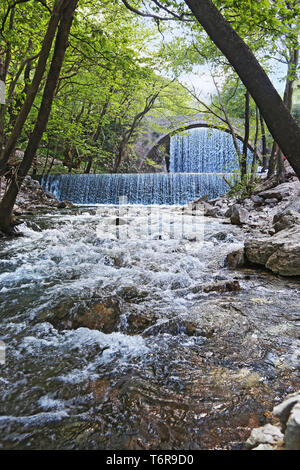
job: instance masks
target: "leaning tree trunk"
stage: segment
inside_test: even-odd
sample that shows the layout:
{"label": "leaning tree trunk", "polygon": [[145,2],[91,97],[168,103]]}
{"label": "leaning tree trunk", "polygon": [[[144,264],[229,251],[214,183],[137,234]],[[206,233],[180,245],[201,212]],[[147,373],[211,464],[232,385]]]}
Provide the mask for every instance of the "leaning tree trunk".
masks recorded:
{"label": "leaning tree trunk", "polygon": [[34,129],[29,139],[27,147],[25,151],[23,159],[18,169],[16,176],[12,179],[8,189],[3,198],[0,204],[0,230],[6,233],[12,233],[14,223],[12,211],[20,187],[32,164],[33,159],[37,150],[44,131],[45,131],[49,117],[54,96],[64,58],[65,53],[68,43],[68,39],[73,17],[78,1],[79,0],[65,0],[63,7],[62,14],[56,38],[54,50],[50,68],[44,90],[41,104]]}
{"label": "leaning tree trunk", "polygon": [[222,15],[211,0],[185,0],[193,14],[212,40],[229,61],[238,74],[254,100],[261,111],[267,126],[275,140],[281,148],[299,178],[300,176],[300,129],[283,102],[268,77],[250,49]]}

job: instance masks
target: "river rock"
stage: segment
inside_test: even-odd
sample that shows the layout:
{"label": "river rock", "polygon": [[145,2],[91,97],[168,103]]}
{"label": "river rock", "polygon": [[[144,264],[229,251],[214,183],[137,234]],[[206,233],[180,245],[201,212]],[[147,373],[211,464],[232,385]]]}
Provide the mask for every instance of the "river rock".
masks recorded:
{"label": "river rock", "polygon": [[291,413],[287,422],[285,434],[285,450],[300,450],[300,402],[298,402],[292,409]]}
{"label": "river rock", "polygon": [[210,217],[217,217],[221,215],[219,207],[215,207],[210,204],[206,202],[204,202],[203,205],[204,211],[204,215]]}
{"label": "river rock", "polygon": [[262,427],[253,429],[249,438],[246,443],[246,448],[254,450],[275,450],[279,449],[290,450],[300,450],[300,391],[287,396],[282,403],[274,407],[271,417],[272,416],[280,419],[280,424],[276,424],[274,425],[268,424]]}
{"label": "river rock", "polygon": [[245,251],[246,259],[252,263],[265,266],[268,269],[283,276],[296,276],[300,275],[300,227],[293,227],[288,229],[280,231],[271,237],[266,238],[248,239],[245,243]]}
{"label": "river rock", "polygon": [[232,206],[231,211],[230,220],[231,218],[231,223],[235,225],[242,225],[248,222],[249,214],[247,210],[240,205],[238,204],[236,204]]}
{"label": "river rock", "polygon": [[52,193],[48,191],[44,191],[45,196],[50,199],[55,199],[56,201],[56,196]]}
{"label": "river rock", "polygon": [[245,262],[244,247],[242,247],[228,254],[226,258],[226,265],[233,269],[236,269],[244,266]]}
{"label": "river rock", "polygon": [[265,426],[258,428],[253,429],[250,436],[246,442],[246,446],[248,449],[252,449],[262,444],[270,445],[271,447],[275,446],[282,445],[284,436],[278,427],[270,424],[266,424]]}
{"label": "river rock", "polygon": [[280,419],[281,426],[284,432],[286,428],[286,427],[291,411],[296,404],[300,402],[300,392],[295,392],[297,393],[289,394],[284,400],[284,401],[275,407],[274,406],[273,414]]}
{"label": "river rock", "polygon": [[252,202],[256,205],[261,205],[264,201],[265,200],[261,197],[257,195],[252,195],[251,198]]}
{"label": "river rock", "polygon": [[203,292],[207,293],[210,292],[214,291],[219,292],[228,292],[237,291],[241,290],[240,283],[236,280],[227,280],[223,281],[219,281],[209,284],[203,286]]}
{"label": "river rock", "polygon": [[142,302],[148,295],[148,291],[139,289],[135,286],[124,286],[120,287],[117,291],[117,293],[125,302],[136,303]]}

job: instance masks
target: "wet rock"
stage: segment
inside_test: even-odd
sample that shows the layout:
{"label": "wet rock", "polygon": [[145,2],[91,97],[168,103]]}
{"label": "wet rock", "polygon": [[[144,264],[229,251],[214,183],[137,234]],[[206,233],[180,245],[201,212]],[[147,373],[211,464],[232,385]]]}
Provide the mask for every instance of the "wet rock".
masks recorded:
{"label": "wet rock", "polygon": [[252,449],[262,444],[267,445],[278,447],[276,446],[282,445],[284,436],[278,427],[270,424],[266,424],[265,426],[258,428],[253,429],[250,436],[246,442],[246,448]]}
{"label": "wet rock", "polygon": [[83,327],[99,330],[105,333],[111,333],[117,330],[118,325],[120,320],[120,315],[119,304],[116,302],[111,302],[107,302],[93,305],[93,306],[81,315],[74,318],[73,323],[73,328]]}
{"label": "wet rock", "polygon": [[26,221],[27,228],[28,227],[32,230],[36,232],[42,232],[42,229],[33,221],[30,220]]}
{"label": "wet rock", "polygon": [[262,265],[273,272],[285,276],[296,276],[300,275],[300,227],[283,230],[271,237],[255,239],[250,239],[245,242],[245,253],[247,260],[252,263]]}
{"label": "wet rock", "polygon": [[131,334],[139,334],[156,323],[158,318],[155,314],[151,313],[137,312],[133,312],[128,315],[128,316],[126,320],[127,321],[128,329]]}
{"label": "wet rock", "polygon": [[56,329],[76,329],[82,327],[99,330],[105,333],[111,333],[117,330],[121,314],[120,305],[117,300],[96,301],[90,302],[81,301],[73,302],[72,300],[68,300],[61,303],[52,309],[41,312],[36,319],[42,321],[47,321],[53,325]]}
{"label": "wet rock", "polygon": [[230,268],[235,269],[243,267],[245,263],[245,260],[244,247],[242,247],[228,254],[225,262]]}
{"label": "wet rock", "polygon": [[249,215],[248,211],[238,204],[232,205],[230,218],[231,219],[231,223],[235,225],[242,225],[247,223],[249,216]]}
{"label": "wet rock", "polygon": [[169,334],[173,336],[176,336],[181,334],[185,334],[189,336],[200,336],[207,337],[207,332],[202,329],[193,321],[178,317],[164,321],[159,322],[152,326],[151,326],[144,331],[143,336],[147,337],[150,336],[155,336],[159,334]]}
{"label": "wet rock", "polygon": [[210,284],[203,286],[203,292],[207,293],[212,291],[219,292],[229,292],[242,290],[241,289],[239,282],[235,280],[234,281],[228,280],[224,281],[220,281]]}
{"label": "wet rock", "polygon": [[148,291],[143,290],[139,289],[135,286],[123,286],[117,290],[117,294],[127,302],[131,302],[136,303],[142,302],[148,295]]}
{"label": "wet rock", "polygon": [[59,202],[57,206],[58,209],[63,209],[67,207],[67,205],[65,201],[61,201],[63,202]]}
{"label": "wet rock", "polygon": [[62,201],[57,204],[57,208],[60,209],[71,208],[75,207],[73,203],[71,201],[65,200],[66,201]]}

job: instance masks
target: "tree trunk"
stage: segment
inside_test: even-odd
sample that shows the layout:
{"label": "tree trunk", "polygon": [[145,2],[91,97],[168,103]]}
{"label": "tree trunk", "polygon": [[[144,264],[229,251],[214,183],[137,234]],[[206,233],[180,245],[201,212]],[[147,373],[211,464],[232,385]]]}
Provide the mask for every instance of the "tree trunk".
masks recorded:
{"label": "tree trunk", "polygon": [[290,50],[290,55],[288,65],[288,69],[285,87],[284,96],[284,102],[288,110],[291,112],[292,109],[293,99],[294,88],[295,82],[297,78],[297,73],[296,73],[299,60],[299,49],[295,48]]}
{"label": "tree trunk", "polygon": [[17,143],[17,141],[21,134],[24,125],[32,106],[45,70],[48,58],[55,35],[59,21],[62,7],[66,4],[65,0],[56,0],[43,42],[35,74],[25,99],[24,103],[16,121],[5,148],[2,153],[0,161],[0,175],[5,173],[7,163]]}
{"label": "tree trunk", "polygon": [[278,146],[276,142],[274,140],[273,144],[270,158],[269,163],[267,178],[271,178],[274,175],[275,171],[275,165],[277,157],[278,150]]}
{"label": "tree trunk", "polygon": [[238,74],[259,108],[270,131],[274,139],[281,148],[299,178],[300,176],[300,129],[281,99],[279,95],[261,66],[250,49],[217,9],[211,0],[185,0],[193,14],[212,40],[229,61]]}
{"label": "tree trunk", "polygon": [[249,140],[250,132],[250,96],[248,91],[246,91],[245,98],[245,129],[243,147],[243,152],[241,166],[241,179],[243,179],[243,177],[247,175],[247,157]]}
{"label": "tree trunk", "polygon": [[[2,52],[0,55],[0,80],[6,85],[6,79],[11,59],[11,46],[8,42],[5,53],[5,58],[3,53],[4,60],[2,57]],[[7,105],[5,104],[0,104],[0,157],[3,148],[5,144],[5,116]],[[14,19],[14,8],[12,8],[10,16],[9,27],[9,31],[13,31]]]}
{"label": "tree trunk", "polygon": [[63,6],[61,19],[56,38],[54,50],[49,72],[45,86],[41,103],[35,126],[29,139],[27,147],[25,151],[23,159],[18,169],[16,176],[12,179],[8,189],[3,198],[0,204],[0,230],[6,233],[12,233],[14,221],[12,213],[14,204],[20,187],[32,164],[33,159],[38,147],[43,134],[46,128],[50,113],[53,99],[68,42],[69,33],[72,23],[74,12],[76,8],[78,0],[65,0]]}
{"label": "tree trunk", "polygon": [[262,155],[263,159],[262,161],[263,171],[265,171],[266,170],[268,165],[267,158],[267,143],[266,138],[265,127],[263,117],[261,114],[261,112],[259,112],[259,117],[260,121],[261,131],[262,137],[261,135],[262,151]]}

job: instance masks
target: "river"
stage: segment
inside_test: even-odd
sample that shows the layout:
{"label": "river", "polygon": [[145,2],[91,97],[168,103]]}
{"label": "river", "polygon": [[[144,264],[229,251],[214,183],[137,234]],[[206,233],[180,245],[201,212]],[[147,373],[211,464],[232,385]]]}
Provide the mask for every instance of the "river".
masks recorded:
{"label": "river", "polygon": [[242,245],[244,237],[242,230],[219,219],[206,218],[174,206],[160,207],[158,214],[149,206],[131,206],[125,214],[117,215],[118,208],[103,205],[29,217],[22,227],[25,236],[0,243],[0,291],[1,313],[0,338],[6,347],[6,361],[0,368],[0,449],[242,449],[251,429],[267,421],[265,414],[286,395],[299,387],[297,348],[299,344],[297,325],[300,283],[251,268],[232,272],[224,264],[226,254]]}

